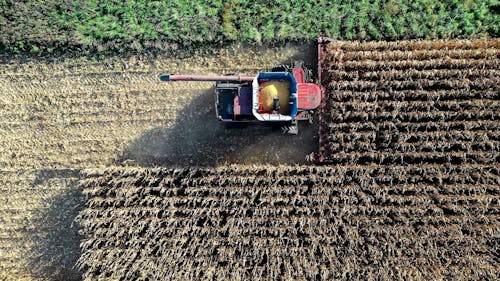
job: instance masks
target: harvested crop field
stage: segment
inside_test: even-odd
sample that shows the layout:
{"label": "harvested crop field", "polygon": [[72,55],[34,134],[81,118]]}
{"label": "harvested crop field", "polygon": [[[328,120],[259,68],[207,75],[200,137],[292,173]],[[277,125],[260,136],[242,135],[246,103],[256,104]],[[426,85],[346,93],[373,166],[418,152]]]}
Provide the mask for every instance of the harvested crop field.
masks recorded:
{"label": "harvested crop field", "polygon": [[499,164],[500,126],[500,39],[485,40],[370,42],[365,43],[336,41],[323,45],[322,78],[328,94],[320,125],[320,154],[324,162],[342,164],[437,164],[441,163],[466,164]]}
{"label": "harvested crop field", "polygon": [[309,166],[229,166],[217,168],[111,168],[85,171],[85,178],[81,183],[86,200],[85,208],[78,217],[84,237],[79,265],[83,270],[85,280],[109,279],[162,280],[311,280],[401,279],[433,280],[438,279],[465,280],[495,280],[498,274],[500,169],[497,164],[479,165],[426,165]]}
{"label": "harvested crop field", "polygon": [[240,163],[262,161],[279,162],[305,162],[304,157],[316,149],[315,129],[303,130],[303,135],[291,142],[285,143],[286,135],[257,128],[249,128],[254,137],[249,139],[245,131],[226,131],[215,119],[213,105],[213,83],[182,82],[171,84],[159,82],[158,74],[165,72],[194,74],[235,72],[252,74],[304,56],[310,48],[304,44],[272,48],[230,45],[216,50],[201,50],[191,53],[153,57],[149,56],[113,57],[103,58],[73,57],[46,59],[2,57],[0,63],[0,280],[79,280],[81,275],[74,265],[80,254],[80,240],[74,218],[83,205],[81,190],[76,186],[82,169],[124,164],[129,165],[219,165],[227,162]]}

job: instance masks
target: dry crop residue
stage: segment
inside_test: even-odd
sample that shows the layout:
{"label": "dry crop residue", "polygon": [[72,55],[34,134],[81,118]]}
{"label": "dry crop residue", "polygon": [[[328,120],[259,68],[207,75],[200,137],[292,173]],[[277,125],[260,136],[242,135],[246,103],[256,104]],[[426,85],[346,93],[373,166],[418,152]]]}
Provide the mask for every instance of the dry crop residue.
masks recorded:
{"label": "dry crop residue", "polygon": [[492,165],[335,166],[230,166],[218,168],[111,168],[85,171],[86,178],[81,182],[87,202],[78,219],[85,237],[79,262],[86,280],[96,280],[101,278],[147,280],[354,280],[362,279],[403,280],[413,279],[494,280],[497,273],[499,181],[500,167]]}
{"label": "dry crop residue", "polygon": [[[80,279],[80,274],[73,266],[80,253],[79,246],[80,240],[73,222],[75,215],[82,207],[81,191],[76,186],[80,169],[120,163],[127,159],[146,164],[159,164],[186,159],[186,164],[200,159],[204,152],[196,154],[190,148],[174,153],[187,137],[180,136],[185,133],[195,141],[184,146],[208,152],[217,139],[204,138],[191,131],[193,127],[206,134],[216,125],[213,110],[213,83],[180,82],[171,84],[159,82],[157,75],[163,72],[201,74],[245,73],[250,74],[288,62],[291,57],[303,57],[304,45],[278,48],[228,46],[217,50],[200,50],[188,56],[151,58],[143,57],[93,59],[83,58],[57,58],[46,60],[3,58],[0,67],[0,279],[44,279],[57,280]],[[196,122],[207,122],[211,125],[201,130]],[[209,165],[215,163],[217,155],[211,154]],[[237,142],[238,135],[227,139]],[[227,155],[219,155],[223,160]],[[215,152],[224,152],[221,148]]]}

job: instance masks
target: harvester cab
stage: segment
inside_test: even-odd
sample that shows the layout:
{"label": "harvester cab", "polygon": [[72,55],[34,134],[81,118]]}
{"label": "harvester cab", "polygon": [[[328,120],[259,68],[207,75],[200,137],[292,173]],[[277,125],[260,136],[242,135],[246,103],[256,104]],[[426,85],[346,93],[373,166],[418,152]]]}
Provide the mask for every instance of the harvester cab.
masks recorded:
{"label": "harvester cab", "polygon": [[254,76],[242,76],[238,75],[218,76],[176,75],[164,74],[160,76],[160,81],[211,81],[216,82],[215,91],[215,109],[217,119],[233,126],[253,122],[264,122],[269,124],[280,125],[285,133],[292,134],[298,134],[298,121],[307,120],[312,124],[313,113],[319,106],[321,102],[321,89],[318,84],[312,83],[310,70],[304,67],[301,62],[295,62],[293,66],[281,66],[269,72],[261,72]]}

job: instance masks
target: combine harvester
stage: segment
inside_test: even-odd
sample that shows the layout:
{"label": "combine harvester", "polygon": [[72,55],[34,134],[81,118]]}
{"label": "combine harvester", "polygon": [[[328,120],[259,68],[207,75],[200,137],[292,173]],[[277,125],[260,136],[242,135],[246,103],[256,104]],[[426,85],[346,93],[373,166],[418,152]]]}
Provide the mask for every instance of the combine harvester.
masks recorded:
{"label": "combine harvester", "polygon": [[261,72],[254,76],[242,76],[238,75],[220,76],[178,75],[164,74],[160,76],[160,81],[216,81],[215,92],[215,109],[217,119],[225,123],[230,127],[239,126],[250,123],[263,122],[269,124],[281,126],[284,133],[298,135],[298,121],[307,120],[312,123],[314,111],[319,108],[322,98],[322,88],[312,80],[312,71],[304,67],[302,62],[297,61],[291,66],[286,65],[278,67],[269,72]]}

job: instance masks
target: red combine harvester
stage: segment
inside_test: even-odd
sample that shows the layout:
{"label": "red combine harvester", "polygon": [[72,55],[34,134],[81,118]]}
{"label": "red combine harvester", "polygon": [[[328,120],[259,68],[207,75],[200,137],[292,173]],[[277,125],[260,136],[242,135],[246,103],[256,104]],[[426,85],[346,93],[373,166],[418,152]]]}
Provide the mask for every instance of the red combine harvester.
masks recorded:
{"label": "red combine harvester", "polygon": [[216,117],[221,121],[231,126],[254,122],[264,122],[269,124],[280,125],[285,133],[292,134],[298,134],[298,121],[307,120],[312,124],[313,113],[321,104],[322,91],[320,85],[312,82],[312,71],[304,67],[302,62],[296,62],[291,66],[281,66],[274,69],[270,72],[261,72],[254,76],[242,76],[238,75],[222,76],[178,75],[164,74],[160,76],[160,81],[216,81],[215,92],[215,103]]}

